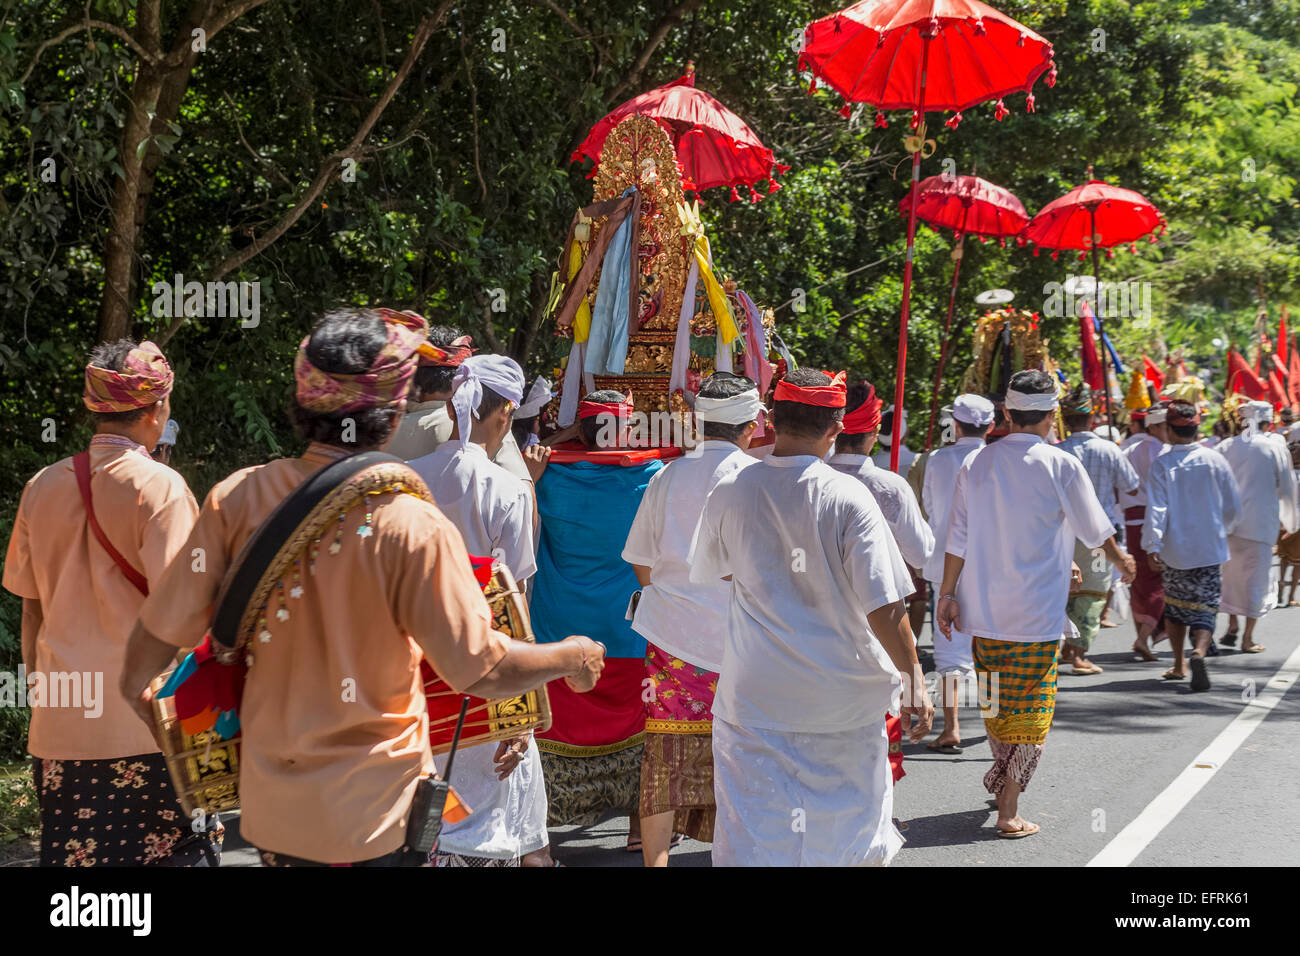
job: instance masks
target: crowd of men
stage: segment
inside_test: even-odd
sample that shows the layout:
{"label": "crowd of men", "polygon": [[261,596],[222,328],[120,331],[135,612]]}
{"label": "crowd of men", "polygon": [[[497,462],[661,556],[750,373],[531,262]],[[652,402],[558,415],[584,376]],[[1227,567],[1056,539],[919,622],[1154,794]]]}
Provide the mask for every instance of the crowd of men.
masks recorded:
{"label": "crowd of men", "polygon": [[[613,808],[632,817],[628,848],[661,867],[683,833],[710,842],[715,865],[886,865],[904,843],[892,816],[902,740],[923,741],[936,714],[916,641],[929,603],[942,727],[929,749],[961,754],[960,687],[977,682],[993,760],[983,784],[996,799],[998,837],[1017,840],[1040,830],[1019,812],[1053,720],[1059,665],[1086,677],[1103,671],[1088,655],[1112,605],[1132,608],[1135,656],[1151,662],[1165,640],[1174,658],[1163,678],[1208,690],[1217,614],[1231,615],[1220,644],[1259,654],[1255,625],[1282,597],[1274,557],[1297,558],[1299,506],[1288,419],[1275,431],[1272,405],[1245,402],[1222,440],[1201,440],[1198,407],[1170,400],[1132,414],[1126,439],[1100,422],[1092,395],[1037,369],[1016,372],[1004,396],[958,395],[946,411],[942,447],[920,454],[872,456],[890,418],[871,384],[806,368],[787,369],[766,388],[728,371],[706,376],[692,400],[698,444],[634,473],[596,454],[625,446],[634,406],[622,393],[594,390],[577,402],[573,427],[542,436],[541,416],[553,393],[507,357],[475,353],[469,337],[408,312],[360,309],[328,313],[299,346],[289,415],[307,446],[302,455],[242,469],[215,485],[200,508],[179,472],[155,457],[169,422],[173,372],[157,346],[124,340],[96,347],[86,366],[84,402],[96,425],[88,451],[45,467],[26,486],[9,544],[2,584],[23,599],[22,655],[27,674],[98,673],[109,688],[100,713],[34,700],[28,745],[42,818],[41,865],[214,865],[220,860],[221,820],[185,818],[154,735],[152,687],[185,650],[200,644],[235,572],[266,541],[277,510],[357,454],[386,449],[408,465],[306,539],[273,542],[282,561],[241,657],[240,831],[268,866],[552,866],[547,824]],[[466,815],[448,814],[432,851],[419,844],[423,788],[448,766],[430,747],[422,661],[454,692],[494,700],[550,684],[554,706],[598,709],[617,744],[541,751],[530,732],[460,748],[451,780]],[[531,599],[537,643],[496,632],[469,555],[500,561]],[[549,461],[567,439],[578,463]]]}

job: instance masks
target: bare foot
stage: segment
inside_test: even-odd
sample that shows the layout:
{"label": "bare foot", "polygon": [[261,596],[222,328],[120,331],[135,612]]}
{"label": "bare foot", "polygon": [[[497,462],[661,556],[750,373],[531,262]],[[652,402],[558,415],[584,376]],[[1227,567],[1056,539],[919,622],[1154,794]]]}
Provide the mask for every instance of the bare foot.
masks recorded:
{"label": "bare foot", "polygon": [[1143,641],[1137,641],[1132,647],[1133,653],[1140,657],[1144,662],[1157,662],[1158,658]]}

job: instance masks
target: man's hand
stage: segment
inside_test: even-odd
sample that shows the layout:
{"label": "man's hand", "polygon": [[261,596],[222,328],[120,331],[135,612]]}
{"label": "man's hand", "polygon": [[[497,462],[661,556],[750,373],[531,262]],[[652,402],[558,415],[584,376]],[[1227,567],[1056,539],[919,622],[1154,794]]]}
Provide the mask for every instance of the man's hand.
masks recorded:
{"label": "man's hand", "polygon": [[528,748],[530,739],[528,733],[517,737],[504,740],[500,742],[494,756],[494,768],[498,773],[498,780],[504,780],[522,763]]}
{"label": "man's hand", "polygon": [[552,451],[550,447],[538,443],[523,450],[522,454],[528,471],[534,483],[538,481],[547,467]]}
{"label": "man's hand", "polygon": [[1161,573],[1163,569],[1163,563],[1157,553],[1150,553],[1147,555],[1148,565],[1151,570],[1157,573]]}
{"label": "man's hand", "polygon": [[951,631],[954,626],[960,630],[959,607],[954,597],[949,596],[942,596],[936,608],[937,623],[940,631],[946,639],[951,640]]}
{"label": "man's hand", "polygon": [[1125,553],[1123,561],[1120,565],[1121,577],[1121,581],[1125,584],[1130,584],[1135,580],[1137,571],[1135,558],[1131,555]]}
{"label": "man's hand", "polygon": [[917,678],[904,675],[900,717],[904,733],[910,743],[916,743],[923,739],[931,730],[934,716],[934,706],[925,686],[923,676],[918,673]]}
{"label": "man's hand", "polygon": [[581,670],[576,674],[565,678],[566,684],[575,692],[584,693],[594,688],[604,667],[606,650],[604,645],[581,635],[572,635],[564,640],[581,643],[584,655],[584,663]]}
{"label": "man's hand", "polygon": [[1081,570],[1077,564],[1072,562],[1071,568],[1069,593],[1074,593],[1081,589],[1083,583]]}

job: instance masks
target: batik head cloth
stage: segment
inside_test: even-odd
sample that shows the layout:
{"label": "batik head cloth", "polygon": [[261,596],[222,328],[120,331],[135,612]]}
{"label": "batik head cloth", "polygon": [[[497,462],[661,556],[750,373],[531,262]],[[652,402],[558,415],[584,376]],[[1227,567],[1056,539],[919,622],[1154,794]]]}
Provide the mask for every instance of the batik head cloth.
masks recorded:
{"label": "batik head cloth", "polygon": [[86,366],[83,402],[91,412],[108,413],[125,412],[147,407],[165,398],[173,388],[174,374],[158,346],[146,340],[128,352],[121,372],[89,364]]}
{"label": "batik head cloth", "polygon": [[790,401],[802,404],[821,407],[841,408],[845,407],[847,390],[846,373],[842,371],[833,377],[830,383],[822,386],[802,387],[791,384],[784,379],[777,384],[774,394],[774,401]]}
{"label": "batik head cloth", "polygon": [[447,353],[427,342],[427,321],[414,312],[399,312],[388,309],[373,310],[384,321],[387,340],[367,370],[359,373],[328,372],[315,367],[307,357],[310,335],[302,340],[295,362],[296,400],[303,409],[325,414],[342,414],[374,408],[393,408],[404,402],[420,356],[435,358]]}
{"label": "batik head cloth", "polygon": [[630,392],[621,403],[604,403],[586,400],[579,401],[577,412],[577,419],[581,420],[602,415],[612,415],[620,419],[629,417],[634,409],[632,397]]}
{"label": "batik head cloth", "polygon": [[[1174,427],[1183,427],[1189,425],[1199,425],[1201,421],[1200,414],[1195,405],[1179,403],[1170,406],[1167,411],[1166,423]],[[1182,411],[1183,408],[1190,408],[1193,413],[1189,415]]]}
{"label": "batik head cloth", "polygon": [[461,363],[453,377],[453,392],[451,402],[458,426],[460,444],[463,448],[469,441],[473,418],[478,418],[477,410],[483,398],[483,388],[487,387],[517,407],[521,401],[525,385],[524,375],[519,365],[509,357],[497,355],[470,356]]}
{"label": "batik head cloth", "polygon": [[418,366],[458,367],[476,351],[472,347],[472,337],[468,335],[461,335],[445,347],[431,346],[437,354],[421,353],[418,362]]}
{"label": "batik head cloth", "polygon": [[876,394],[874,386],[869,386],[869,393],[866,399],[854,410],[845,414],[843,421],[843,433],[847,435],[863,434],[879,429],[881,422],[881,415],[882,401]]}

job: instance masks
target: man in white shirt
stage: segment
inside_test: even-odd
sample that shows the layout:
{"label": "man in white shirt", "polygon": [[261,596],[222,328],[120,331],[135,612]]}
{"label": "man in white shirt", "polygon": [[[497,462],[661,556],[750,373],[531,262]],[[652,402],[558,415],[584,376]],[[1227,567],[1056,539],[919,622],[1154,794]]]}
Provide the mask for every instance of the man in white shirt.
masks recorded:
{"label": "man in white shirt", "polygon": [[1273,405],[1263,401],[1249,401],[1239,411],[1245,431],[1220,443],[1215,450],[1226,458],[1242,495],[1242,512],[1228,536],[1229,559],[1222,567],[1221,612],[1229,615],[1229,628],[1221,643],[1231,647],[1236,641],[1238,615],[1246,618],[1241,651],[1255,654],[1265,649],[1253,641],[1254,626],[1276,603],[1276,590],[1273,584],[1273,551],[1280,528],[1289,533],[1297,529],[1297,488],[1289,451],[1276,433],[1262,431],[1272,421]]}
{"label": "man in white shirt", "polygon": [[745,453],[763,409],[755,383],[746,377],[719,371],[702,381],[694,413],[703,440],[682,458],[672,462],[649,481],[621,556],[634,567],[641,590],[631,627],[646,638],[647,716],[640,789],[640,821],[645,866],[667,866],[673,830],[712,843],[715,810],[711,727],[713,705],[725,643],[730,586],[721,580],[692,583],[688,558],[696,527],[709,494],[720,479],[758,462]]}
{"label": "man in white shirt", "polygon": [[[401,421],[387,450],[392,454],[410,461],[430,454],[451,437],[454,423],[446,405],[452,394],[452,380],[457,368],[474,352],[471,337],[447,326],[432,326],[428,336],[430,343],[448,353],[442,360],[422,357],[411,386],[411,396]],[[549,449],[538,449],[525,460],[512,432],[508,432],[493,457],[495,462],[520,479],[533,483],[545,468],[549,455]]]}
{"label": "man in white shirt", "polygon": [[[977,394],[969,393],[958,396],[953,405],[954,428],[958,437],[954,443],[932,453],[926,468],[921,498],[938,546],[924,566],[925,576],[937,596],[942,583],[949,515],[958,475],[965,463],[985,447],[985,438],[995,418],[995,407],[991,401]],[[970,633],[954,628],[945,636],[936,627],[932,628],[936,672],[942,683],[943,729],[939,737],[928,745],[928,749],[947,754],[961,754],[957,695],[959,684],[973,680],[975,676]]]}
{"label": "man in white shirt", "polygon": [[[1117,499],[1121,494],[1136,492],[1139,487],[1139,477],[1117,444],[1093,431],[1095,406],[1091,390],[1082,384],[1068,396],[1063,407],[1065,425],[1071,434],[1058,446],[1078,458],[1085,468],[1097,497],[1117,534],[1123,525]],[[1110,598],[1111,568],[1103,556],[1076,540],[1073,561],[1081,571],[1082,585],[1069,596],[1067,610],[1076,632],[1067,637],[1061,651],[1061,663],[1071,665],[1074,675],[1093,675],[1102,673],[1102,668],[1085,657],[1097,633]]]}
{"label": "man in white shirt", "polygon": [[940,630],[949,635],[955,627],[972,634],[975,666],[991,704],[982,708],[994,760],[983,784],[997,798],[999,838],[1022,838],[1041,829],[1018,815],[1018,800],[1037,766],[1055,709],[1057,644],[1067,628],[1066,608],[1075,538],[1092,549],[1100,547],[1110,561],[1121,568],[1124,581],[1133,580],[1133,560],[1116,546],[1113,530],[1081,462],[1067,452],[1045,443],[1058,404],[1055,378],[1043,371],[1020,371],[1011,377],[1005,403],[1012,431],[971,458],[959,471],[949,518],[942,592],[937,609]]}
{"label": "man in white shirt", "polygon": [[[494,557],[508,568],[522,589],[535,572],[532,496],[529,485],[490,460],[509,433],[513,408],[521,399],[524,386],[523,372],[511,358],[490,355],[465,357],[455,370],[451,404],[457,415],[458,440],[444,441],[433,453],[410,461],[411,468],[424,480],[440,510],[460,532],[469,554]],[[540,756],[528,733],[516,739],[458,749],[455,762],[455,788],[473,811],[464,821],[443,826],[434,864],[444,866],[552,865],[548,852],[547,807]],[[446,754],[434,758],[440,774],[445,770]]]}
{"label": "man in white shirt", "polygon": [[1196,441],[1200,417],[1194,405],[1175,401],[1168,407],[1166,421],[1170,447],[1153,461],[1148,477],[1148,501],[1141,542],[1152,568],[1161,570],[1165,595],[1165,620],[1174,656],[1174,667],[1162,675],[1168,680],[1181,680],[1187,678],[1183,642],[1190,629],[1193,646],[1191,690],[1209,690],[1210,684],[1205,660],[1213,634],[1221,593],[1220,565],[1229,558],[1227,539],[1241,510],[1240,493],[1227,461],[1217,450],[1205,448]]}
{"label": "man in white shirt", "polygon": [[1141,546],[1142,528],[1146,514],[1148,478],[1152,462],[1168,447],[1150,430],[1163,423],[1166,412],[1163,407],[1133,410],[1130,419],[1131,434],[1120,448],[1140,479],[1137,491],[1120,495],[1120,505],[1123,509],[1127,549],[1136,561],[1136,576],[1130,588],[1130,603],[1137,635],[1131,650],[1144,661],[1153,662],[1159,660],[1150,647],[1151,638],[1163,639],[1164,590],[1161,575],[1151,567]]}
{"label": "man in white shirt", "polygon": [[718,481],[704,508],[691,556],[692,582],[731,581],[727,636],[714,712],[713,742],[717,809],[713,855],[714,865],[885,865],[904,842],[891,821],[893,792],[884,712],[892,709],[902,685],[901,715],[916,742],[927,734],[933,713],[914,648],[905,628],[903,599],[912,587],[907,568],[875,500],[862,484],[831,469],[824,460],[841,428],[846,389],[842,379],[803,368],[793,370],[775,389],[773,415],[776,437],[773,454]]}
{"label": "man in white shirt", "polygon": [[914,493],[904,477],[877,466],[867,453],[874,444],[882,426],[881,402],[871,384],[863,383],[848,387],[846,395],[846,411],[843,421],[843,431],[835,438],[834,453],[827,461],[835,470],[852,476],[862,483],[876,500],[909,568],[923,568],[934,550],[933,533],[923,517]]}

